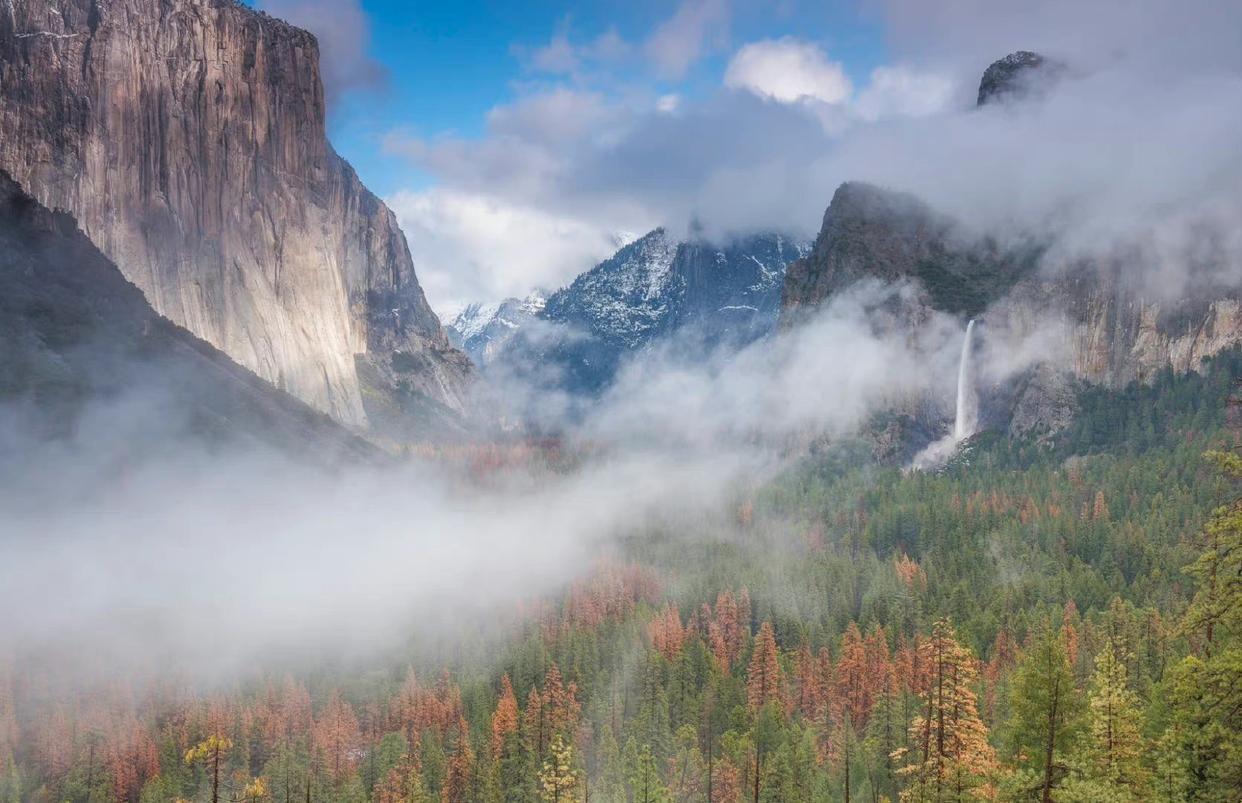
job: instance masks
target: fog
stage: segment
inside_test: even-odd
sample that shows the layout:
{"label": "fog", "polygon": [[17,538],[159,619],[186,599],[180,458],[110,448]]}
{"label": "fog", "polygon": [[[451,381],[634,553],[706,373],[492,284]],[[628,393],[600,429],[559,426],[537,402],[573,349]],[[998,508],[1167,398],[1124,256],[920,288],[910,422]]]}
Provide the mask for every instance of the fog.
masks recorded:
{"label": "fog", "polygon": [[[619,552],[624,538],[656,525],[694,537],[735,538],[719,521],[741,495],[799,458],[807,442],[852,435],[878,410],[940,404],[941,419],[950,417],[965,321],[943,314],[909,315],[913,287],[866,284],[841,294],[804,325],[742,349],[687,358],[671,343],[629,363],[603,398],[587,407],[499,380],[490,392],[540,413],[541,428],[560,432],[576,466],[565,472],[524,464],[481,478],[450,461],[411,457],[389,464],[316,467],[253,448],[207,448],[181,438],[181,421],[154,400],[131,396],[87,409],[68,442],[34,443],[20,408],[0,412],[0,648],[79,676],[145,675],[172,670],[208,682],[282,665],[375,658],[423,636],[473,639],[500,631],[522,604],[552,595]],[[1179,298],[1200,284],[1236,288],[1242,281],[1242,167],[1237,140],[1242,118],[1237,29],[1227,6],[1205,3],[1191,21],[1209,23],[1193,59],[1174,31],[1145,46],[1159,30],[1124,25],[1104,39],[1053,37],[1055,29],[1031,28],[1030,44],[998,29],[985,45],[993,58],[1019,46],[1042,47],[1069,67],[1050,92],[1027,103],[974,109],[960,75],[978,75],[982,51],[950,56],[956,35],[984,36],[993,17],[980,3],[974,29],[954,15],[925,19],[908,3],[892,3],[892,35],[900,53],[960,76],[953,106],[916,118],[862,119],[854,112],[724,91],[676,113],[626,115],[620,135],[559,133],[553,148],[525,130],[506,130],[504,141],[420,143],[409,149],[450,187],[487,193],[545,211],[607,218],[612,231],[637,223],[701,221],[710,237],[768,227],[814,234],[835,186],[853,178],[913,192],[972,231],[1046,241],[1048,269],[1086,258],[1123,261],[1135,284],[1158,298]],[[988,331],[977,370],[982,382],[998,383],[1057,353],[1063,322],[1054,319]],[[921,37],[946,36],[935,48],[907,41],[922,18]],[[1105,18],[1088,14],[1083,31],[1099,30]],[[157,432],[158,448],[134,449]]]}
{"label": "fog", "polygon": [[[548,470],[535,461],[481,476],[450,460],[417,457],[380,465],[311,466],[250,447],[206,447],[177,437],[180,428],[171,410],[135,396],[88,408],[70,441],[32,444],[16,410],[5,410],[0,466],[0,608],[13,613],[0,622],[0,638],[21,657],[47,661],[69,675],[147,677],[170,672],[209,683],[282,667],[343,660],[373,662],[420,641],[442,645],[504,637],[518,607],[559,595],[568,584],[621,555],[621,540],[654,528],[698,539],[736,537],[727,523],[739,499],[795,459],[811,438],[844,436],[856,430],[874,410],[931,396],[952,399],[962,322],[936,315],[917,331],[878,307],[910,295],[910,288],[874,285],[843,294],[807,325],[745,349],[691,362],[670,353],[652,353],[623,370],[614,388],[583,418],[564,425],[564,451],[580,456],[573,471]],[[160,415],[156,447],[139,448]]]}

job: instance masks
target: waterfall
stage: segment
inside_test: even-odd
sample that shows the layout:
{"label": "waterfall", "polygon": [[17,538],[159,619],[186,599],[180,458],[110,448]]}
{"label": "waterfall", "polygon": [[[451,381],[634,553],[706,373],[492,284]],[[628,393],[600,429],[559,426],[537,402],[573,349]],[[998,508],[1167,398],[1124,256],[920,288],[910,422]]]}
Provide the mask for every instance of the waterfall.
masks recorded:
{"label": "waterfall", "polygon": [[973,348],[972,338],[975,320],[971,319],[968,323],[962,348],[959,367],[954,428],[953,434],[954,440],[959,442],[975,433],[978,421],[978,399],[973,380],[971,361]]}

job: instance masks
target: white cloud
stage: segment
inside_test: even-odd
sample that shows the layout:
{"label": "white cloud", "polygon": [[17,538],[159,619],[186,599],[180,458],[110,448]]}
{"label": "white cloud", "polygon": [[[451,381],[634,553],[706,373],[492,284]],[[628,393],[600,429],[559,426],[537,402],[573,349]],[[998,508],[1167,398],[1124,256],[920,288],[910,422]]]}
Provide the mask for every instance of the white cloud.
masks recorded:
{"label": "white cloud", "polygon": [[852,92],[852,85],[839,62],[830,61],[824,51],[816,45],[790,37],[775,40],[764,40],[745,45],[733,56],[726,70],[724,82],[727,87],[746,90],[762,97],[786,103],[792,103],[810,99],[830,104],[839,104],[848,100]]}
{"label": "white cloud", "polygon": [[675,113],[681,105],[681,97],[675,93],[671,93],[659,97],[656,104],[656,109],[663,113]]}
{"label": "white cloud", "polygon": [[728,0],[684,0],[672,16],[656,28],[646,42],[644,50],[659,73],[668,78],[681,78],[689,68],[708,52],[726,46],[731,18]]}
{"label": "white cloud", "polygon": [[900,116],[919,117],[937,113],[946,110],[954,96],[955,82],[946,74],[918,71],[905,66],[881,66],[872,72],[869,85],[858,94],[852,105],[855,113],[864,120],[874,120]]}
{"label": "white cloud", "polygon": [[439,188],[418,192],[402,191],[386,199],[408,237],[421,284],[436,309],[442,313],[460,308],[471,302],[524,295],[533,287],[557,288],[582,271],[611,254],[617,246],[612,232],[585,220],[508,202],[495,196]]}

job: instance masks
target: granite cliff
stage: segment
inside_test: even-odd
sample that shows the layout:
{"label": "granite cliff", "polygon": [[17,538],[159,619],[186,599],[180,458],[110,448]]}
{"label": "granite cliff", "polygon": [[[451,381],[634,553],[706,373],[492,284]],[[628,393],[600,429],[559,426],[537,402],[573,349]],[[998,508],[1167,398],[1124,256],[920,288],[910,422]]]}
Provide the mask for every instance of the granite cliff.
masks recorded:
{"label": "granite cliff", "polygon": [[202,340],[157,314],[136,287],[83,235],[70,215],[43,207],[0,170],[0,402],[6,409],[5,426],[20,422],[17,443],[77,437],[84,417],[91,413],[107,423],[92,426],[125,441],[121,452],[131,459],[145,448],[164,449],[166,440],[193,438],[210,445],[262,446],[317,463],[378,459],[379,451],[326,416],[257,377]]}
{"label": "granite cliff", "polygon": [[260,376],[348,425],[377,427],[399,420],[412,409],[430,410],[433,418],[451,420],[464,414],[471,367],[468,358],[452,347],[422,293],[405,240],[391,211],[362,185],[352,168],[334,152],[325,135],[325,105],[314,36],[229,0],[87,0],[7,0],[0,9],[0,164],[41,203],[73,212],[88,237],[143,291],[156,311],[209,342]]}
{"label": "granite cliff", "polygon": [[[1048,238],[1002,247],[990,237],[969,233],[969,229],[913,196],[851,181],[836,190],[811,253],[788,267],[782,295],[781,326],[793,326],[847,286],[866,279],[910,283],[916,288],[916,302],[901,314],[911,328],[931,310],[951,313],[962,319],[983,318],[982,345],[1038,341],[1038,357],[1004,386],[986,389],[985,423],[1021,434],[1054,430],[1068,422],[1077,382],[1120,388],[1134,381],[1149,381],[1165,370],[1184,372],[1198,369],[1204,359],[1242,342],[1242,288],[1221,282],[1212,266],[1162,265],[1157,270],[1190,274],[1187,291],[1175,299],[1146,286],[1124,257],[1069,261],[1052,259]],[[1062,76],[1064,68],[1033,53],[1020,52],[992,64],[980,85],[979,103],[1018,102],[1029,96],[1032,83]]]}

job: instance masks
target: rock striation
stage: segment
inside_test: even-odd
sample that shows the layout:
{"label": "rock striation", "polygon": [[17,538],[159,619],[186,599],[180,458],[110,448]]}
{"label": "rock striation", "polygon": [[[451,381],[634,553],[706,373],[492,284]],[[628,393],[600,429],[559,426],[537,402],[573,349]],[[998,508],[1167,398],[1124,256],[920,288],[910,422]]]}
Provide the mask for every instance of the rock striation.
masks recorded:
{"label": "rock striation", "polygon": [[156,311],[209,342],[252,371],[340,421],[361,427],[418,398],[453,416],[465,413],[471,365],[450,343],[420,288],[408,248],[392,212],[362,185],[352,168],[334,152],[325,135],[325,109],[317,42],[311,34],[228,0],[8,0],[0,8],[0,163],[42,204],[72,211],[85,233],[143,291]]}
{"label": "rock striation", "polygon": [[167,439],[193,438],[212,445],[263,446],[322,465],[381,458],[378,450],[328,417],[257,377],[202,340],[157,314],[136,287],[85,237],[69,214],[47,210],[0,170],[0,405],[5,406],[4,424],[23,423],[20,441],[75,438],[89,413],[108,422],[91,426],[111,438],[124,438],[123,453],[131,458],[147,448],[167,449]]}

